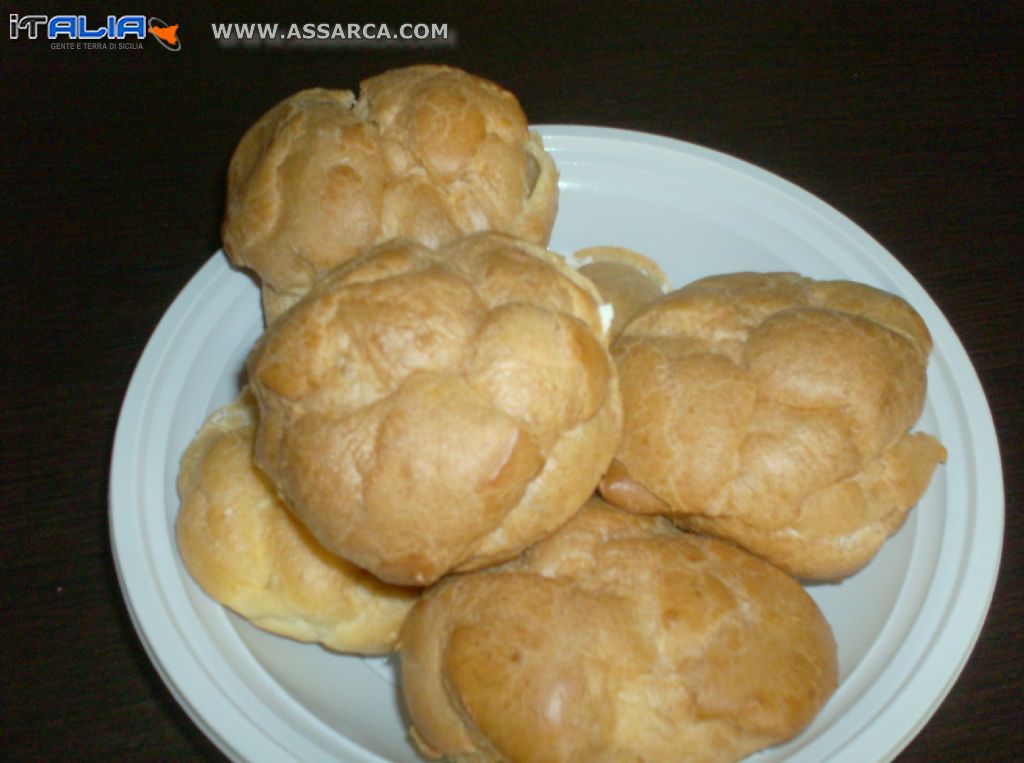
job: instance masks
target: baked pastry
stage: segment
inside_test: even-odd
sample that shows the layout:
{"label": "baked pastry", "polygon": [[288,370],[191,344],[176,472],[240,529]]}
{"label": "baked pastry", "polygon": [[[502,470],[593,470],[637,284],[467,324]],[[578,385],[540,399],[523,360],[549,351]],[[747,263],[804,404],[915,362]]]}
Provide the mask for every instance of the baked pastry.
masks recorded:
{"label": "baked pastry", "polygon": [[902,299],[869,286],[845,281],[815,281],[789,273],[740,273],[704,278],[666,296],[636,315],[612,347],[622,386],[625,422],[623,438],[611,468],[602,481],[601,492],[611,503],[639,512],[669,514],[684,528],[730,539],[799,577],[834,580],[860,569],[899,526],[926,489],[937,463],[945,460],[945,449],[931,435],[909,432],[923,410],[931,339],[922,318]]}
{"label": "baked pastry", "polygon": [[244,391],[238,400],[212,413],[183,455],[177,484],[182,504],[176,522],[177,543],[186,569],[209,596],[266,630],[302,641],[317,642],[338,651],[375,655],[393,650],[401,623],[419,595],[419,590],[386,585],[365,571],[327,552],[291,514],[253,462],[252,455],[257,409],[252,395]]}
{"label": "baked pastry", "polygon": [[595,498],[560,530],[506,565],[447,578],[428,590],[407,618],[401,634],[401,685],[416,744],[425,755],[460,761],[656,761],[667,763],[709,763],[735,761],[756,750],[790,738],[807,726],[838,684],[836,646],[828,623],[800,584],[771,565],[722,540],[683,533],[662,518],[637,516],[612,508]]}
{"label": "baked pastry", "polygon": [[232,263],[252,269],[261,279],[265,316],[268,322],[304,294],[320,276],[372,245],[405,236],[433,248],[466,233],[495,230],[546,246],[557,210],[557,172],[538,135],[531,133],[516,97],[495,84],[447,66],[420,65],[392,70],[362,82],[359,97],[347,90],[312,89],[299,92],[276,105],[245,133],[230,162],[223,238],[225,250]]}
{"label": "baked pastry", "polygon": [[451,569],[465,570],[510,558],[566,521],[589,497],[612,457],[621,429],[621,404],[596,288],[560,257],[540,247],[499,234],[485,233],[462,238],[436,250],[408,241],[390,242],[337,269],[294,307],[267,328],[248,359],[249,378],[262,410],[255,457],[294,511],[325,547],[389,582],[404,585],[427,585]]}
{"label": "baked pastry", "polygon": [[649,303],[659,298],[670,289],[666,275],[657,263],[643,255],[627,248],[612,246],[595,246],[576,251],[573,256],[578,263],[578,270],[590,279],[597,287],[605,302],[613,307],[613,318],[611,326],[611,337],[616,337],[633,316]]}

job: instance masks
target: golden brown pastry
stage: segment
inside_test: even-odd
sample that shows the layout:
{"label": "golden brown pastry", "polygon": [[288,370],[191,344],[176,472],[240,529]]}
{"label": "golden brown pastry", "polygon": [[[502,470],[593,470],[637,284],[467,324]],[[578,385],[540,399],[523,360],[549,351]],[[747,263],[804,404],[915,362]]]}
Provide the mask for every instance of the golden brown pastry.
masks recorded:
{"label": "golden brown pastry", "polygon": [[660,297],[669,290],[668,279],[658,264],[645,256],[627,248],[610,246],[597,246],[583,249],[574,253],[580,272],[592,280],[606,302],[612,306],[614,311],[611,327],[611,335],[613,339],[639,310]]}
{"label": "golden brown pastry", "polygon": [[809,723],[837,687],[836,646],[828,623],[800,584],[771,565],[721,540],[680,532],[662,518],[638,516],[614,509],[595,498],[560,530],[506,565],[447,578],[428,591],[407,618],[401,637],[401,683],[416,745],[428,756],[475,763],[494,761],[713,763],[735,761],[756,750],[793,737]]}
{"label": "golden brown pastry", "polygon": [[245,133],[230,162],[223,239],[226,253],[234,264],[250,268],[261,278],[264,310],[268,322],[304,294],[320,276],[371,245],[406,236],[433,248],[466,233],[489,230],[510,234],[540,245],[547,245],[557,208],[557,171],[537,135],[530,132],[517,98],[495,84],[448,66],[420,65],[390,71],[362,82],[359,99],[350,90],[303,90],[276,105]]}
{"label": "golden brown pastry", "polygon": [[257,412],[254,398],[245,392],[236,402],[218,409],[207,420],[183,456],[177,485],[182,502],[176,525],[178,546],[186,568],[207,594],[265,630],[302,641],[319,642],[334,650],[367,654],[387,653],[394,648],[401,623],[417,598],[420,590],[386,585],[364,571],[324,550],[289,512],[265,477],[253,464],[252,453]]}
{"label": "golden brown pastry", "polygon": [[393,584],[427,585],[452,568],[467,569],[507,559],[566,521],[586,501],[612,457],[621,429],[621,405],[595,287],[559,257],[543,248],[490,232],[460,239],[436,251],[409,241],[388,243],[337,270],[267,329],[248,359],[249,376],[262,409],[255,458],[296,513],[325,547]]}
{"label": "golden brown pastry", "polygon": [[925,490],[937,463],[945,459],[945,450],[931,435],[908,433],[923,409],[931,339],[921,318],[904,300],[868,286],[845,281],[816,281],[788,273],[739,273],[702,279],[659,300],[637,315],[614,343],[613,352],[620,374],[625,418],[623,439],[600,491],[612,503],[639,512],[670,514],[682,527],[728,538],[800,577],[836,580],[861,568],[900,525]]}

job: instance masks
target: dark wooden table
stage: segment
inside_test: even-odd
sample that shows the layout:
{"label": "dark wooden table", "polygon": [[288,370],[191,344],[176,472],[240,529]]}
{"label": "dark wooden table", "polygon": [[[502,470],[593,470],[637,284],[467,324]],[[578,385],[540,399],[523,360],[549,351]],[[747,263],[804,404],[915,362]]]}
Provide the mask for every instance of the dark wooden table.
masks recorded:
{"label": "dark wooden table", "polygon": [[[46,40],[0,39],[2,266],[2,552],[2,754],[4,760],[221,760],[220,754],[177,706],[139,645],[118,588],[108,540],[107,499],[111,443],[122,397],[147,338],[178,291],[218,246],[226,163],[242,132],[275,101],[305,86],[355,87],[362,77],[420,60],[450,63],[496,80],[517,94],[532,122],[606,125],[664,134],[718,149],[775,172],[826,200],[871,233],[913,273],[944,311],[970,354],[986,390],[1001,442],[1007,509],[1002,571],[987,623],[962,676],[927,726],[900,756],[904,761],[1021,759],[1024,683],[1021,655],[1024,596],[1022,497],[1022,217],[1021,106],[1024,90],[1019,43],[1024,31],[1020,4],[782,3],[772,4],[548,4],[514,6],[341,4],[333,10],[270,12],[158,11],[179,29],[181,52],[169,53],[149,38],[141,50],[54,50]],[[329,48],[222,47],[214,43],[210,21],[445,22],[458,38],[445,45],[417,47],[351,45]]]}

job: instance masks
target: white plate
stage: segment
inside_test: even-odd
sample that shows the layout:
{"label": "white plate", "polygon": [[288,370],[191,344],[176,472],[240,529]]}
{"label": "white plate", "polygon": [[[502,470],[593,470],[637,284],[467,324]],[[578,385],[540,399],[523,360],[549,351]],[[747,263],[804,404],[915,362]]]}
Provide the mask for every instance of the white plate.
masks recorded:
{"label": "white plate", "polygon": [[[1003,495],[998,448],[990,413],[975,372],[951,327],[927,294],[888,252],[845,217],[799,188],[736,159],[671,139],[607,129],[554,126],[538,128],[561,171],[561,206],[550,248],[566,254],[585,246],[611,244],[630,247],[658,259],[676,287],[703,275],[739,270],[791,270],[819,278],[850,278],[902,295],[921,313],[934,337],[927,402],[919,427],[940,437],[950,456],[906,524],[864,571],[841,584],[810,588],[836,633],[842,685],[805,734],[785,745],[755,755],[757,761],[879,761],[894,758],[931,716],[961,671],[982,625],[994,586],[1002,541]],[[208,413],[236,396],[245,356],[261,330],[257,287],[251,279],[231,269],[218,251],[192,279],[161,320],[135,371],[120,414],[112,458],[110,516],[113,548],[123,592],[142,641],[165,682],[199,727],[231,758],[239,760],[322,761],[420,761],[409,745],[389,660],[342,656],[260,632],[205,597],[185,571],[175,550],[173,527],[178,505],[175,483],[180,455]]]}

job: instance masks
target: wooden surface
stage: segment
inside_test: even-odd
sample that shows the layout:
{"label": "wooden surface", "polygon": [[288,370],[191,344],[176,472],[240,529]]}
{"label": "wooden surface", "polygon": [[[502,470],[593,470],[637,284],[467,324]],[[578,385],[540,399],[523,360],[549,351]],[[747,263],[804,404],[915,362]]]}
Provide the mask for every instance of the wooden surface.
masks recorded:
{"label": "wooden surface", "polygon": [[[963,674],[932,719],[901,755],[900,761],[1015,760],[1022,746],[1022,467],[1022,218],[1020,4],[841,4],[823,3],[604,4],[339,4],[332,10],[270,12],[159,11],[168,23],[179,23],[182,51],[172,54],[148,40],[141,51],[52,51],[46,41],[0,39],[2,238],[2,501],[2,758],[9,760],[222,760],[175,702],[139,645],[118,588],[108,538],[107,502],[110,449],[118,411],[135,364],[160,316],[193,273],[218,248],[226,163],[242,132],[274,102],[306,86],[355,87],[362,77],[420,60],[451,63],[496,80],[517,94],[532,122],[614,126],[673,136],[735,155],[785,177],[840,209],[889,249],[930,293],[959,334],[985,387],[1001,441],[1008,519],[1000,579],[987,623]],[[233,49],[214,45],[209,21],[443,21],[458,33],[454,46],[421,48]]]}

